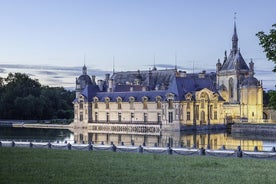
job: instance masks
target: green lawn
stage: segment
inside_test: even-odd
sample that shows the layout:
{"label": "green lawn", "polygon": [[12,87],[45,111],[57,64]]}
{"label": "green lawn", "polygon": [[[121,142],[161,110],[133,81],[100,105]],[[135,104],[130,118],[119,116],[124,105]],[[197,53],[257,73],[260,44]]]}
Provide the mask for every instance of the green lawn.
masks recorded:
{"label": "green lawn", "polygon": [[155,183],[159,184],[166,183],[206,183],[210,184],[217,183],[276,183],[276,161],[272,160],[247,159],[243,158],[221,158],[201,156],[188,156],[166,155],[149,154],[127,153],[117,153],[106,151],[80,151],[58,150],[41,149],[19,148],[8,148],[0,147],[0,184],[7,183],[7,184],[20,183],[34,183],[38,184],[47,183],[72,183],[76,184],[83,183],[97,183],[101,184],[108,183],[124,183],[128,184],[135,183]]}

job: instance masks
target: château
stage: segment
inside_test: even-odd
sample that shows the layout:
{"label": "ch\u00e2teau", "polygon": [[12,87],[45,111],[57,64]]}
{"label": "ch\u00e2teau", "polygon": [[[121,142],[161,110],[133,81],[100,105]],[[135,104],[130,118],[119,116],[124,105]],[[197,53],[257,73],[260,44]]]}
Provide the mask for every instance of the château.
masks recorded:
{"label": "ch\u00e2teau", "polygon": [[238,123],[243,122],[258,123],[263,122],[263,90],[262,83],[254,77],[254,64],[252,60],[247,64],[244,59],[238,46],[238,37],[236,27],[236,23],[234,23],[234,29],[232,39],[232,47],[228,56],[226,52],[223,61],[218,60],[215,67],[216,71],[208,73],[204,71],[197,73],[189,73],[175,69],[165,69],[159,70],[154,65],[153,69],[140,71],[131,71],[115,72],[111,75],[107,73],[104,80],[97,80],[93,74],[91,77],[87,74],[87,67],[83,65],[82,74],[76,80],[76,97],[74,101],[74,125],[77,127],[87,127],[95,132],[106,132],[113,131],[129,133],[137,132],[146,133],[157,133],[162,130],[211,129],[221,128],[230,123]]}

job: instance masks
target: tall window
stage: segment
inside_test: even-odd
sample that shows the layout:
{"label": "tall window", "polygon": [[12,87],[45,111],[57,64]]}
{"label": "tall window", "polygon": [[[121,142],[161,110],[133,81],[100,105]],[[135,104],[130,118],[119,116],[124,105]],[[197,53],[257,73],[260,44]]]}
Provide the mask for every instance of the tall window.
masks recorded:
{"label": "tall window", "polygon": [[187,109],[190,109],[190,102],[187,102]]}
{"label": "tall window", "polygon": [[148,114],[146,113],[144,113],[144,122],[147,122],[148,120]]}
{"label": "tall window", "polygon": [[201,115],[200,122],[201,123],[205,124],[205,112],[203,111],[201,111]]}
{"label": "tall window", "polygon": [[234,83],[233,78],[230,78],[229,81],[229,94],[230,98],[233,98],[234,94]]}
{"label": "tall window", "polygon": [[122,116],[121,118],[121,113],[119,111],[118,116],[118,122],[121,122]]}
{"label": "tall window", "polygon": [[214,119],[217,120],[217,111],[214,111]]}
{"label": "tall window", "polygon": [[217,100],[215,100],[214,103],[214,109],[217,109]]}
{"label": "tall window", "polygon": [[173,121],[173,112],[169,112],[169,123],[172,123]]}
{"label": "tall window", "polygon": [[83,121],[83,112],[80,112],[80,119],[78,120]]}
{"label": "tall window", "polygon": [[213,119],[213,105],[210,105],[210,110],[209,115],[210,113],[210,119]]}
{"label": "tall window", "polygon": [[157,113],[157,122],[160,123],[161,121],[161,113]]}
{"label": "tall window", "polygon": [[169,109],[173,109],[173,100],[171,99],[168,100],[169,108]]}
{"label": "tall window", "polygon": [[204,99],[201,99],[201,108],[204,108]]}
{"label": "tall window", "polygon": [[110,120],[109,113],[107,111],[106,116],[106,122],[109,122]]}
{"label": "tall window", "polygon": [[131,123],[134,119],[134,114],[135,113],[131,112]]}
{"label": "tall window", "polygon": [[196,105],[195,114],[196,120],[199,120],[199,105]]}
{"label": "tall window", "polygon": [[80,109],[83,109],[83,101],[80,101],[79,106]]}
{"label": "tall window", "polygon": [[95,122],[98,122],[98,112],[95,112]]}
{"label": "tall window", "polygon": [[190,112],[188,110],[187,114],[187,118],[186,116],[187,120],[191,120],[190,116]]}

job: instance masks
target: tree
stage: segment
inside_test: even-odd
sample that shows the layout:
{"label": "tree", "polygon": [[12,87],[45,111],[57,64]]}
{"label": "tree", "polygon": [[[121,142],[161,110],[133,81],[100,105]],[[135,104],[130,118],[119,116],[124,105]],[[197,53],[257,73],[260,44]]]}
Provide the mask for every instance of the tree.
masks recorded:
{"label": "tree", "polygon": [[268,92],[269,98],[269,102],[268,106],[275,110],[276,110],[276,91],[275,90],[271,90],[269,91]]}
{"label": "tree", "polygon": [[56,87],[42,86],[37,80],[31,79],[28,75],[19,73],[14,74],[10,73],[6,78],[0,78],[0,119],[34,119],[38,120],[49,119],[54,119],[58,118],[63,119],[72,119],[74,114],[73,113],[73,107],[72,102],[75,97],[74,92],[68,91],[61,87]]}
{"label": "tree", "polygon": [[[276,24],[274,24],[273,23],[272,28],[268,34],[266,34],[262,31],[258,32],[256,35],[259,39],[260,43],[259,43],[264,49],[265,54],[266,52],[266,57],[270,60],[274,62],[276,64],[276,28]],[[271,71],[276,72],[276,66],[275,64],[273,71]]]}

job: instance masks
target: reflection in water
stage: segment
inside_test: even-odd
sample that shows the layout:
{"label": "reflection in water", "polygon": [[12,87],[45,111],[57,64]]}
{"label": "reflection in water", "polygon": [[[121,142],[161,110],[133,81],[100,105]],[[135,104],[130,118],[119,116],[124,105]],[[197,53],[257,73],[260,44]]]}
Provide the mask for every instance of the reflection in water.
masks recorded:
{"label": "reflection in water", "polygon": [[232,135],[225,132],[162,132],[157,135],[133,134],[105,133],[98,133],[86,129],[78,128],[70,130],[50,129],[15,128],[7,127],[0,127],[0,140],[30,141],[43,142],[55,142],[86,143],[93,142],[96,144],[111,144],[112,141],[116,145],[121,145],[122,143],[127,146],[134,145],[138,146],[139,145],[165,147],[169,145],[173,147],[200,148],[221,149],[223,145],[228,149],[236,149],[240,145],[243,150],[253,150],[256,145],[258,150],[269,151],[274,147],[276,147],[276,142],[275,138],[251,135],[242,135],[236,134]]}
{"label": "reflection in water", "polygon": [[78,143],[84,143],[93,142],[96,144],[102,144],[100,143],[109,144],[114,143],[115,145],[119,145],[123,143],[125,145],[139,145],[154,146],[163,147],[170,146],[175,147],[198,148],[204,147],[210,149],[221,149],[223,145],[228,149],[236,149],[240,144],[243,150],[254,150],[254,147],[257,146],[259,150],[263,150],[267,149],[271,150],[273,144],[270,145],[269,148],[265,148],[262,140],[250,139],[242,138],[244,139],[234,137],[229,134],[225,132],[166,132],[162,132],[158,135],[126,134],[104,133],[98,133],[87,131],[87,129],[74,129],[74,141]]}
{"label": "reflection in water", "polygon": [[22,128],[4,127],[0,127],[0,140],[6,140],[23,141],[42,142],[63,142],[72,139],[72,132],[68,130],[58,129],[52,129],[32,128]]}

